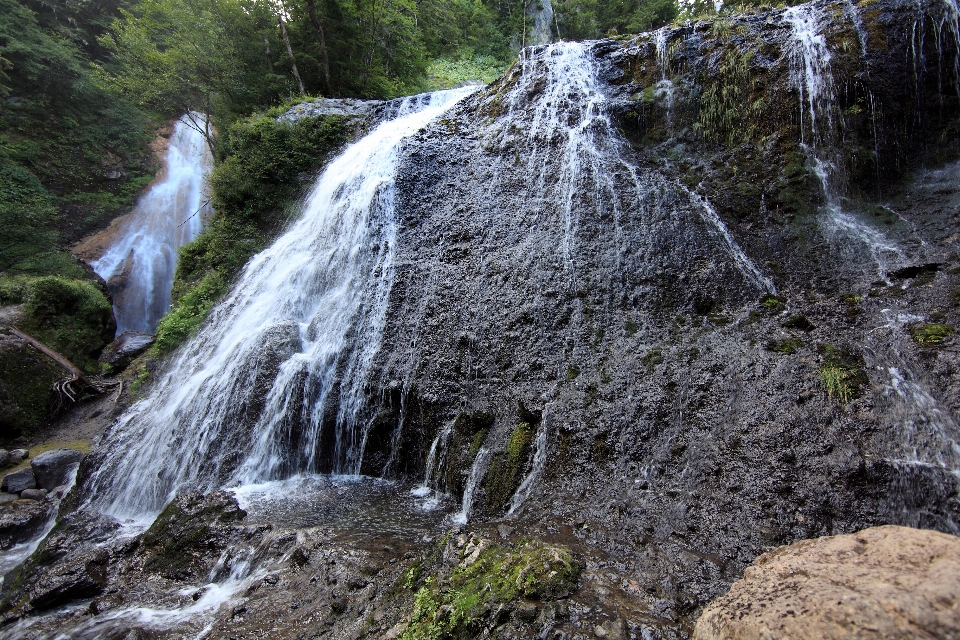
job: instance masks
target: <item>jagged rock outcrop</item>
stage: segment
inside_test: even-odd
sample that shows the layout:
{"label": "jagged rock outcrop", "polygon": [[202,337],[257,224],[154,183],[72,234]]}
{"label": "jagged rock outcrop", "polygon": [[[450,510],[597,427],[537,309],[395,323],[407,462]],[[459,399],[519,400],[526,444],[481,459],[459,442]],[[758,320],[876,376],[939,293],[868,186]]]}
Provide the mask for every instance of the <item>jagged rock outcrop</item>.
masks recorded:
{"label": "jagged rock outcrop", "polygon": [[732,640],[742,638],[826,639],[831,638],[945,638],[955,636],[960,628],[960,538],[939,532],[883,525],[852,534],[801,541],[761,555],[726,594],[709,605],[699,619],[693,636],[695,640]]}

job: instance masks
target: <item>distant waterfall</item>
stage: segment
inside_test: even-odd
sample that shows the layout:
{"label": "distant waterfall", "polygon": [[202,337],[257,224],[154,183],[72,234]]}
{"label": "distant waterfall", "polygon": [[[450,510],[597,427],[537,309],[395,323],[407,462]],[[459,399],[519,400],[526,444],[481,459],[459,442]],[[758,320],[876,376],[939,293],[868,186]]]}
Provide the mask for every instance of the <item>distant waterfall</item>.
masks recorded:
{"label": "distant waterfall", "polygon": [[116,240],[102,257],[92,263],[94,270],[108,282],[113,298],[118,334],[129,329],[151,334],[171,305],[171,292],[179,247],[194,239],[202,229],[203,219],[209,210],[204,192],[206,180],[212,165],[212,157],[205,136],[196,128],[205,126],[203,115],[182,116],[175,125],[166,155],[163,179],[155,184],[140,198],[131,214],[120,229]]}
{"label": "distant waterfall", "polygon": [[208,489],[232,482],[244,484],[315,472],[358,473],[366,425],[360,418],[371,361],[378,350],[395,269],[394,181],[399,150],[404,140],[475,89],[467,88],[406,99],[396,114],[346,150],[328,165],[306,202],[302,218],[269,248],[252,259],[229,297],[217,306],[197,336],[183,349],[147,398],[132,407],[102,442],[103,459],[87,487],[93,506],[118,517],[150,518],[181,489]]}

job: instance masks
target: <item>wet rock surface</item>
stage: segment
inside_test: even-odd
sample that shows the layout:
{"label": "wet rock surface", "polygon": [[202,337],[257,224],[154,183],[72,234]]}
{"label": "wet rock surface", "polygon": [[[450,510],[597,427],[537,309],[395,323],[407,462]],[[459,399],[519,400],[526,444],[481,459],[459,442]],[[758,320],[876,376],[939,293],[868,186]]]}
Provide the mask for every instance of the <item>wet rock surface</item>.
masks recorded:
{"label": "wet rock surface", "polygon": [[99,362],[109,365],[114,371],[122,371],[138,356],[144,352],[154,343],[155,339],[153,335],[132,330],[128,330],[123,332],[111,343],[105,347],[99,358]]}
{"label": "wet rock surface", "polygon": [[883,525],[848,535],[806,540],[763,554],[745,572],[728,593],[710,604],[698,620],[693,637],[697,640],[758,637],[775,638],[867,638],[952,637],[960,627],[960,613],[956,604],[960,586],[960,538],[938,532]]}
{"label": "wet rock surface", "polygon": [[13,495],[13,500],[7,499],[0,506],[0,549],[6,550],[17,544],[28,540],[39,533],[51,512],[52,506],[44,501],[40,501],[29,499],[20,499]]}
{"label": "wet rock surface", "polygon": [[5,475],[0,483],[0,490],[18,494],[27,489],[33,489],[37,487],[37,481],[33,469],[28,467],[11,472]]}

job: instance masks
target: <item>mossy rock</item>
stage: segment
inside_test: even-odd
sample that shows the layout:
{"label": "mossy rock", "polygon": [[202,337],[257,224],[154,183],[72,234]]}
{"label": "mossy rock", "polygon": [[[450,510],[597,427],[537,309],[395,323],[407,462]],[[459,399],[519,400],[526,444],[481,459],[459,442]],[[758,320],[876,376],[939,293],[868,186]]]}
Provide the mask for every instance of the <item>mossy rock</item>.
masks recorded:
{"label": "mossy rock", "polygon": [[449,577],[428,576],[415,596],[409,624],[400,636],[401,640],[437,640],[474,638],[502,611],[521,599],[552,600],[568,596],[577,589],[581,569],[568,547],[531,540],[522,541],[514,547],[490,546],[489,541],[479,540],[470,544],[464,552],[465,557]]}
{"label": "mossy rock", "polygon": [[911,337],[919,344],[925,347],[939,347],[951,338],[955,331],[953,326],[945,324],[927,323],[910,326]]}
{"label": "mossy rock", "polygon": [[819,371],[821,381],[829,398],[844,404],[861,395],[869,382],[865,370],[865,362],[862,356],[848,349],[842,348],[827,344],[822,344],[819,349],[824,359]]}
{"label": "mossy rock", "polygon": [[206,496],[199,493],[189,493],[177,497],[164,509],[140,540],[147,551],[147,557],[144,564],[145,569],[172,580],[186,580],[198,573],[201,555],[209,555],[209,551],[221,546],[217,532],[218,528],[238,523],[246,517],[246,512],[240,509],[233,495],[219,490]]}
{"label": "mossy rock", "polygon": [[99,371],[97,360],[103,348],[113,340],[116,328],[110,301],[102,289],[93,283],[54,276],[47,276],[30,280],[24,285],[23,298],[23,319],[18,328],[57,351],[86,372],[93,374]]}
{"label": "mossy rock", "polygon": [[484,482],[486,500],[485,504],[487,512],[493,514],[501,512],[507,505],[520,483],[523,470],[528,461],[533,437],[533,429],[529,423],[523,422],[514,429],[504,449],[495,453],[491,461],[489,469]]}

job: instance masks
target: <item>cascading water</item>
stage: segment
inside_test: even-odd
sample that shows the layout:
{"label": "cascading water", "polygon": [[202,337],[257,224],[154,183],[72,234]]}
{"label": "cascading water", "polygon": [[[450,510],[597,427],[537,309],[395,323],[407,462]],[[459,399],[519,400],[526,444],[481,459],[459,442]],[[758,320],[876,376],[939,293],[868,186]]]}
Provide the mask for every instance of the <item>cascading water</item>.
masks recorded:
{"label": "cascading water", "polygon": [[[581,212],[610,211],[617,236],[626,211],[660,206],[659,197],[669,188],[664,178],[655,172],[642,172],[629,160],[625,144],[607,114],[606,98],[598,88],[596,63],[584,43],[562,42],[543,47],[524,50],[512,74],[507,78],[510,88],[505,94],[494,98],[505,113],[491,130],[489,143],[502,149],[501,157],[510,158],[521,144],[525,149],[525,158],[516,160],[524,164],[531,179],[527,186],[529,197],[537,202],[539,211],[552,213],[558,206],[563,228],[559,255],[571,286],[576,286],[579,247],[577,241]],[[703,206],[704,200],[685,194],[709,229],[718,237],[742,277],[760,291],[769,291],[772,285],[736,244],[719,217]],[[619,180],[634,186],[632,193],[616,187]],[[490,193],[504,189],[497,179],[489,184]]]}
{"label": "cascading water", "polygon": [[178,248],[194,239],[200,232],[209,207],[205,193],[206,179],[212,165],[212,156],[204,135],[199,129],[205,126],[205,118],[198,113],[181,117],[175,124],[165,159],[164,178],[149,189],[138,201],[132,213],[119,230],[118,238],[92,266],[98,275],[108,282],[112,294],[118,334],[130,329],[150,334],[154,331],[160,319],[169,309]]}
{"label": "cascading water", "polygon": [[208,489],[228,483],[247,484],[313,472],[356,473],[359,468],[366,424],[360,417],[371,359],[378,349],[393,275],[395,227],[393,205],[395,165],[402,142],[475,88],[466,88],[405,100],[394,119],[383,123],[329,164],[306,201],[302,218],[268,249],[252,259],[228,298],[216,307],[198,335],[180,353],[146,399],[133,406],[104,438],[102,462],[87,484],[88,502],[98,510],[123,518],[151,518],[178,492],[188,488]]}
{"label": "cascading water", "polygon": [[790,25],[793,37],[793,46],[790,52],[792,82],[800,94],[800,117],[801,145],[805,149],[815,175],[819,181],[826,201],[824,226],[827,233],[834,236],[839,235],[855,241],[866,248],[883,276],[891,259],[903,258],[903,252],[881,232],[867,225],[841,207],[841,195],[845,192],[844,175],[838,168],[837,106],[831,62],[831,56],[822,27],[826,22],[821,10],[812,4],[788,8],[783,15],[785,21]]}

